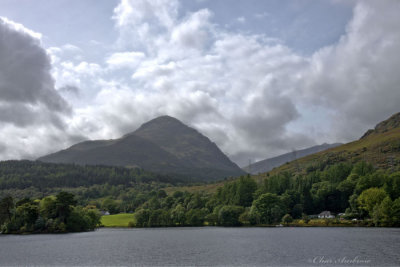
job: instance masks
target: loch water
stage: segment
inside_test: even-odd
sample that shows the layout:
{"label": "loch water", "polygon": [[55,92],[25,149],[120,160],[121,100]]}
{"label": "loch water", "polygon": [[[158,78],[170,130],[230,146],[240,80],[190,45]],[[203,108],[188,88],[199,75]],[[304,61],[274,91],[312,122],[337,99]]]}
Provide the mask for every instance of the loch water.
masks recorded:
{"label": "loch water", "polygon": [[0,266],[25,266],[29,265],[42,266],[400,266],[400,228],[333,228],[329,227],[311,228],[288,227],[260,228],[188,227],[186,228],[160,228],[138,229],[103,228],[92,232],[65,234],[7,235],[0,235]]}

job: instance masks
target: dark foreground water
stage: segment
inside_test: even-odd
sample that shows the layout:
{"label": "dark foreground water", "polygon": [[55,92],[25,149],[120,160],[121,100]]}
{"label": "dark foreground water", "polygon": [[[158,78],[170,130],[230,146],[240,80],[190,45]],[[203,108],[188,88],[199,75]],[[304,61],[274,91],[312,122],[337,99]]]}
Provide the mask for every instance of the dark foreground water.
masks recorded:
{"label": "dark foreground water", "polygon": [[0,235],[0,265],[45,265],[52,266],[59,265],[88,266],[111,265],[115,266],[148,265],[153,266],[178,265],[191,266],[195,265],[218,266],[247,265],[254,266],[400,266],[400,229],[365,228],[225,228],[204,227],[198,228],[125,229],[101,229],[94,232],[56,235],[27,235],[23,236],[9,235]]}

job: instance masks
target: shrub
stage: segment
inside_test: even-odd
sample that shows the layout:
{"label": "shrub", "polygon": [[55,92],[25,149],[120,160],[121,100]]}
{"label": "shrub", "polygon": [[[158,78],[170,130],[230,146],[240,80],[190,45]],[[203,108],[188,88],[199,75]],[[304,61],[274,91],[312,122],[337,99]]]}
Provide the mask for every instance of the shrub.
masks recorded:
{"label": "shrub", "polygon": [[239,220],[239,216],[244,212],[244,208],[240,206],[224,206],[219,210],[218,217],[218,224],[224,226],[237,226],[241,225],[240,221]]}

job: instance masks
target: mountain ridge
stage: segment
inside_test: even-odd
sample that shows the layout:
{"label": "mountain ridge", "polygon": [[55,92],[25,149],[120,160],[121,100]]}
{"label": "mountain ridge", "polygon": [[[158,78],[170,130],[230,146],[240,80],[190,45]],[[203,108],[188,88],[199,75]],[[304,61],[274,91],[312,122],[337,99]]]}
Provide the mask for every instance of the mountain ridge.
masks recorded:
{"label": "mountain ridge", "polygon": [[367,137],[372,134],[374,134],[383,133],[396,128],[400,128],[400,112],[395,114],[394,114],[389,118],[377,124],[374,129],[370,129],[359,139],[363,139]]}
{"label": "mountain ridge", "polygon": [[305,149],[297,150],[274,157],[258,161],[242,168],[245,171],[252,174],[256,174],[260,173],[267,172],[286,163],[306,156],[315,153],[322,151],[342,145],[342,143],[336,143],[330,144],[324,143],[324,144],[313,146]]}
{"label": "mountain ridge", "polygon": [[132,167],[139,167],[153,172],[184,175],[196,179],[214,180],[245,173],[223,153],[210,139],[194,129],[187,126],[175,118],[168,116],[160,116],[143,124],[136,130],[117,139],[86,141],[76,144],[66,149],[38,158],[38,161],[57,163],[73,163],[83,165],[102,165]]}
{"label": "mountain ridge", "polygon": [[[348,162],[353,164],[362,161],[370,163],[377,169],[393,169],[400,168],[400,113],[395,113],[387,119],[379,122],[373,130],[369,130],[359,139],[328,150],[309,155],[283,165],[270,171],[269,173],[289,172],[306,173],[310,170],[318,168],[320,169],[327,165],[330,165],[341,162]],[[259,175],[262,176],[269,174],[267,172]]]}

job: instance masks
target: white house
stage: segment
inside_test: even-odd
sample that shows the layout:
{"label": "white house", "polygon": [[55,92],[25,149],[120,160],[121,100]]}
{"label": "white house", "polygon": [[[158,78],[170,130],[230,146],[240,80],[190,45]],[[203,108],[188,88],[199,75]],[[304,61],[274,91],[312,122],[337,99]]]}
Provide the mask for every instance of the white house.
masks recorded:
{"label": "white house", "polygon": [[330,218],[335,218],[335,216],[329,211],[325,211],[321,212],[318,216],[318,218],[327,218],[332,219]]}

